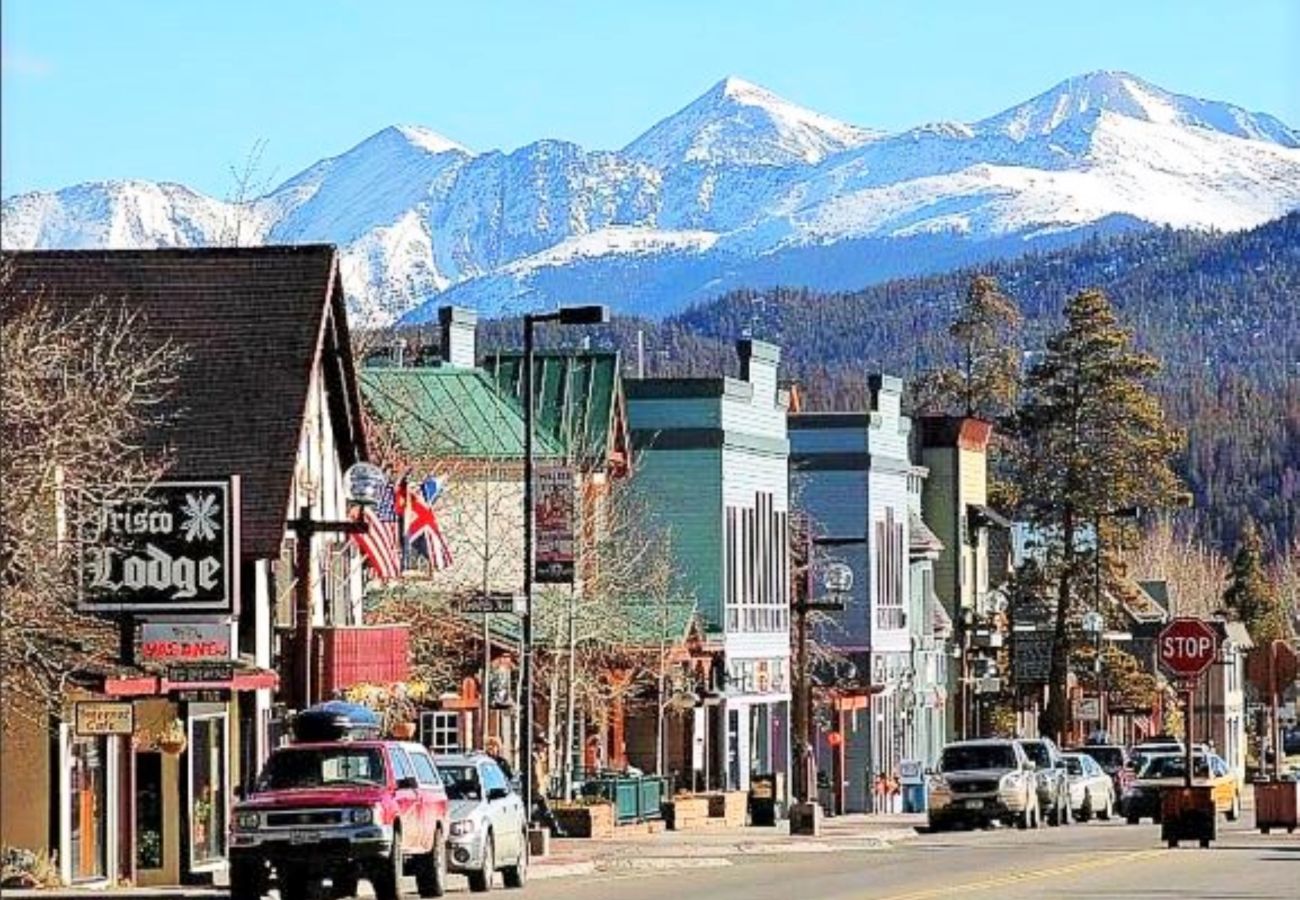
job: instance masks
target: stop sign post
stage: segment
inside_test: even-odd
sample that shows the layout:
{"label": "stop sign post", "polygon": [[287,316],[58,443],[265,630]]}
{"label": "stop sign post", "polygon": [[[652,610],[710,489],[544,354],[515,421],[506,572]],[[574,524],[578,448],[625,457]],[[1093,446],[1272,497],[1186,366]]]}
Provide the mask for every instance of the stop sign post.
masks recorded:
{"label": "stop sign post", "polygon": [[1184,721],[1185,768],[1184,784],[1190,788],[1192,784],[1193,762],[1191,723],[1193,713],[1194,689],[1199,678],[1217,659],[1219,641],[1218,634],[1208,622],[1197,618],[1181,617],[1173,620],[1160,632],[1157,642],[1157,652],[1160,663],[1168,671],[1185,684],[1186,702]]}

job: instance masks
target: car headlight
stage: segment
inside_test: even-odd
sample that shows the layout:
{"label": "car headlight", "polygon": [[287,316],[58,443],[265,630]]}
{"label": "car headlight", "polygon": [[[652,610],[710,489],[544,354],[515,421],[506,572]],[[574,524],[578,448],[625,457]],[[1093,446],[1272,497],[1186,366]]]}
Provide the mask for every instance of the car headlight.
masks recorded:
{"label": "car headlight", "polygon": [[1015,773],[1009,773],[1002,775],[999,781],[999,790],[1008,790],[1016,787],[1017,777]]}
{"label": "car headlight", "polygon": [[260,825],[260,818],[258,814],[254,812],[240,812],[235,815],[235,820],[236,828],[240,830],[257,830]]}
{"label": "car headlight", "polygon": [[362,825],[372,824],[375,820],[375,812],[373,808],[369,807],[350,809],[348,817],[351,824]]}
{"label": "car headlight", "polygon": [[468,819],[451,823],[450,834],[453,836],[462,836],[472,834],[476,827],[474,821]]}

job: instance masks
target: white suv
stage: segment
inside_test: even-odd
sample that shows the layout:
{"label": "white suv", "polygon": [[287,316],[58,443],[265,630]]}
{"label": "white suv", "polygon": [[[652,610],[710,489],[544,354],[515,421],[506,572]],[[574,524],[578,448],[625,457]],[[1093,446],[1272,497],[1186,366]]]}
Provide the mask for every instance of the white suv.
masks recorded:
{"label": "white suv", "polygon": [[994,821],[1015,824],[1021,828],[1037,828],[1041,823],[1033,764],[1016,741],[988,739],[956,742],[945,746],[941,754],[938,771],[930,774],[928,785],[928,817],[931,830],[941,830],[957,823],[985,826]]}

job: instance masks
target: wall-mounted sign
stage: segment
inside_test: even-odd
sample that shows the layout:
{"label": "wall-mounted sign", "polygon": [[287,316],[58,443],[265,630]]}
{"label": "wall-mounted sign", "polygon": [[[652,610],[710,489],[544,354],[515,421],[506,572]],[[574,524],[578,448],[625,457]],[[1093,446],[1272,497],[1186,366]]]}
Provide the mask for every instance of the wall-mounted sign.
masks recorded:
{"label": "wall-mounted sign", "polygon": [[1100,697],[1082,697],[1076,699],[1074,703],[1074,715],[1077,720],[1084,721],[1101,721],[1101,708]]}
{"label": "wall-mounted sign", "polygon": [[187,685],[228,683],[233,680],[234,668],[233,662],[208,662],[167,666],[165,678],[171,684]]}
{"label": "wall-mounted sign", "polygon": [[139,652],[140,661],[146,663],[175,663],[210,660],[231,660],[231,626],[224,623],[187,623],[179,622],[161,623],[149,622],[143,624]]}
{"label": "wall-mounted sign", "polygon": [[562,467],[542,467],[536,475],[534,504],[536,532],[535,555],[535,580],[540,583],[570,583],[574,582],[575,562],[574,519],[575,495],[572,470]]}
{"label": "wall-mounted sign", "polygon": [[131,735],[134,731],[134,708],[131,703],[115,702],[77,702],[75,706],[75,729],[78,736],[117,735]]}
{"label": "wall-mounted sign", "polygon": [[99,612],[138,611],[177,612],[234,612],[238,567],[233,564],[237,535],[237,516],[232,506],[232,484],[226,481],[202,482],[159,482],[129,493],[134,496],[104,503],[87,524],[83,539],[81,608]]}

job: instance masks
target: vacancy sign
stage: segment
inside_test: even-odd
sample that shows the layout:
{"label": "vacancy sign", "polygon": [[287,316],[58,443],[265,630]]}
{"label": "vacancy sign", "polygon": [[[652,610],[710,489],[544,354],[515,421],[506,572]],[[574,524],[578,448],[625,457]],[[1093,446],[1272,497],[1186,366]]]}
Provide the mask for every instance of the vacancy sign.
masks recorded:
{"label": "vacancy sign", "polygon": [[1215,661],[1218,651],[1218,634],[1206,621],[1189,617],[1173,619],[1160,633],[1157,642],[1157,652],[1159,660],[1166,670],[1180,679],[1191,681],[1197,679]]}

